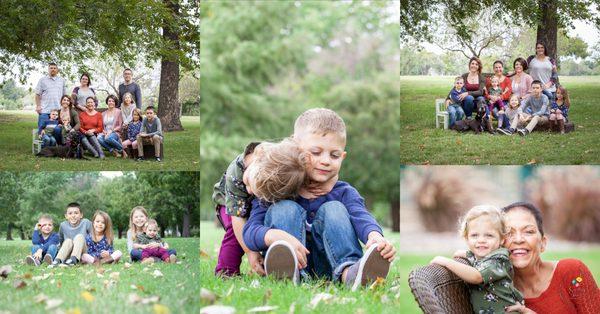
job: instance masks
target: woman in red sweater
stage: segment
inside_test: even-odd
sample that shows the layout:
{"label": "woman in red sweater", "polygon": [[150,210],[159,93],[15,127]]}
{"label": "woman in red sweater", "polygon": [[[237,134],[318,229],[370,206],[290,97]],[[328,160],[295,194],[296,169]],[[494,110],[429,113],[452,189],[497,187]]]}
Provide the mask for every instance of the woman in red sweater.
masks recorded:
{"label": "woman in red sweater", "polygon": [[589,269],[580,260],[568,258],[557,261],[543,261],[540,255],[545,249],[547,242],[547,238],[544,234],[541,211],[529,203],[517,202],[502,209],[506,215],[506,224],[509,231],[506,239],[505,246],[510,252],[510,259],[515,270],[514,279],[514,285],[524,296],[526,305],[515,305],[507,308],[507,312],[515,311],[522,313],[542,313],[547,314],[558,313],[562,314],[579,313],[597,313],[600,308],[600,291]]}
{"label": "woman in red sweater", "polygon": [[80,132],[82,133],[82,137],[81,141],[85,149],[89,151],[97,158],[104,159],[105,157],[101,146],[97,139],[97,135],[103,133],[103,119],[101,114],[95,110],[95,101],[94,97],[88,97],[86,100],[86,110],[80,113],[79,117],[80,119]]}

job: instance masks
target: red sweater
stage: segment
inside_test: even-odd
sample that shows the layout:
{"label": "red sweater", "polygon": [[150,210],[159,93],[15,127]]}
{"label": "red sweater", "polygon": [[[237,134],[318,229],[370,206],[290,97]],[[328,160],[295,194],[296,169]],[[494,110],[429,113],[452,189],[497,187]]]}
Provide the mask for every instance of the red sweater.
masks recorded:
{"label": "red sweater", "polygon": [[[500,82],[499,86],[502,90],[503,91],[502,95],[502,99],[506,101],[509,101],[512,93],[512,84],[511,79],[505,76],[504,81]],[[491,78],[487,78],[486,81],[486,92],[487,94],[487,90],[491,87]]]}
{"label": "red sweater", "polygon": [[563,259],[558,262],[554,271],[549,287],[538,297],[525,299],[525,306],[530,309],[538,313],[549,314],[571,314],[586,314],[599,313],[600,309],[600,291],[589,269],[580,261],[576,259]]}
{"label": "red sweater", "polygon": [[90,129],[95,129],[95,134],[103,133],[103,119],[102,115],[98,112],[94,115],[90,115],[86,112],[82,112],[79,114],[80,124],[80,132],[84,133]]}

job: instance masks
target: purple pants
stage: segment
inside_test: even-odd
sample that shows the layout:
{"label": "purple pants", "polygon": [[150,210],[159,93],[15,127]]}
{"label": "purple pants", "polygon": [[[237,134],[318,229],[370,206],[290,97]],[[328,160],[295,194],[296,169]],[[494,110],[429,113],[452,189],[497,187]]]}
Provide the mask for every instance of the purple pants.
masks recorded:
{"label": "purple pants", "polygon": [[225,234],[221,244],[217,265],[214,273],[218,275],[232,276],[239,275],[240,271],[240,266],[244,252],[241,246],[237,240],[234,233],[230,216],[226,214],[226,206],[219,205],[217,209],[221,222],[225,230]]}
{"label": "purple pants", "polygon": [[160,247],[156,248],[147,248],[142,250],[142,260],[149,257],[157,257],[161,259],[166,262],[169,261],[169,252],[167,249]]}

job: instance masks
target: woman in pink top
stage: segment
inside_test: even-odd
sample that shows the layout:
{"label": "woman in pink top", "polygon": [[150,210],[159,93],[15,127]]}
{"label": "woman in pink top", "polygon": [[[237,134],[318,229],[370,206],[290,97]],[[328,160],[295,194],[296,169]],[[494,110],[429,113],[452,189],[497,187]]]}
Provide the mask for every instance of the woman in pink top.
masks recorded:
{"label": "woman in pink top", "polygon": [[533,79],[529,74],[525,73],[528,67],[527,63],[524,58],[518,57],[520,58],[515,59],[513,63],[514,73],[511,78],[512,80],[512,92],[518,95],[520,101],[522,107],[525,102],[532,92],[531,86]]}
{"label": "woman in pink top", "polygon": [[116,105],[118,100],[115,95],[109,95],[106,100],[106,102],[108,109],[102,113],[103,123],[103,133],[98,135],[98,140],[101,146],[106,149],[116,157],[121,157],[119,156],[127,157],[122,145],[119,135],[121,131],[122,123],[122,117],[120,109],[116,108]]}

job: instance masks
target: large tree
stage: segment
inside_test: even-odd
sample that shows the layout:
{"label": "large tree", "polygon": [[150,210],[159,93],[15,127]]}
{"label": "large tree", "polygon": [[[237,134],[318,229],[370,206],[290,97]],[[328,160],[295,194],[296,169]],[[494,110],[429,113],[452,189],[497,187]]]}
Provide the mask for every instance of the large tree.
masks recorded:
{"label": "large tree", "polygon": [[158,115],[162,120],[165,131],[181,129],[180,116],[180,105],[176,95],[179,78],[179,65],[187,71],[195,69],[199,62],[199,15],[198,0],[111,0],[103,1],[81,0],[63,0],[57,1],[35,0],[24,3],[18,0],[0,1],[0,74],[7,76],[16,75],[24,82],[29,74],[37,65],[51,60],[64,64],[77,65],[90,58],[116,57],[124,67],[133,64],[141,58],[149,65],[157,60],[161,60],[161,78],[168,80],[160,91]]}
{"label": "large tree", "polygon": [[[401,0],[401,36],[419,41],[424,39],[429,41],[432,37],[432,28],[435,23],[435,19],[445,15],[454,23],[456,29],[460,30],[456,35],[463,39],[470,40],[472,35],[466,25],[479,11],[490,9],[496,12],[500,22],[533,27],[537,30],[536,40],[546,43],[549,57],[557,58],[557,33],[559,28],[565,28],[573,26],[573,21],[578,20],[590,21],[600,28],[600,18],[597,10],[600,6],[600,0],[513,0],[502,1],[484,0],[466,0],[462,1],[444,0],[440,1],[434,0]],[[535,43],[531,43],[533,53]]]}

